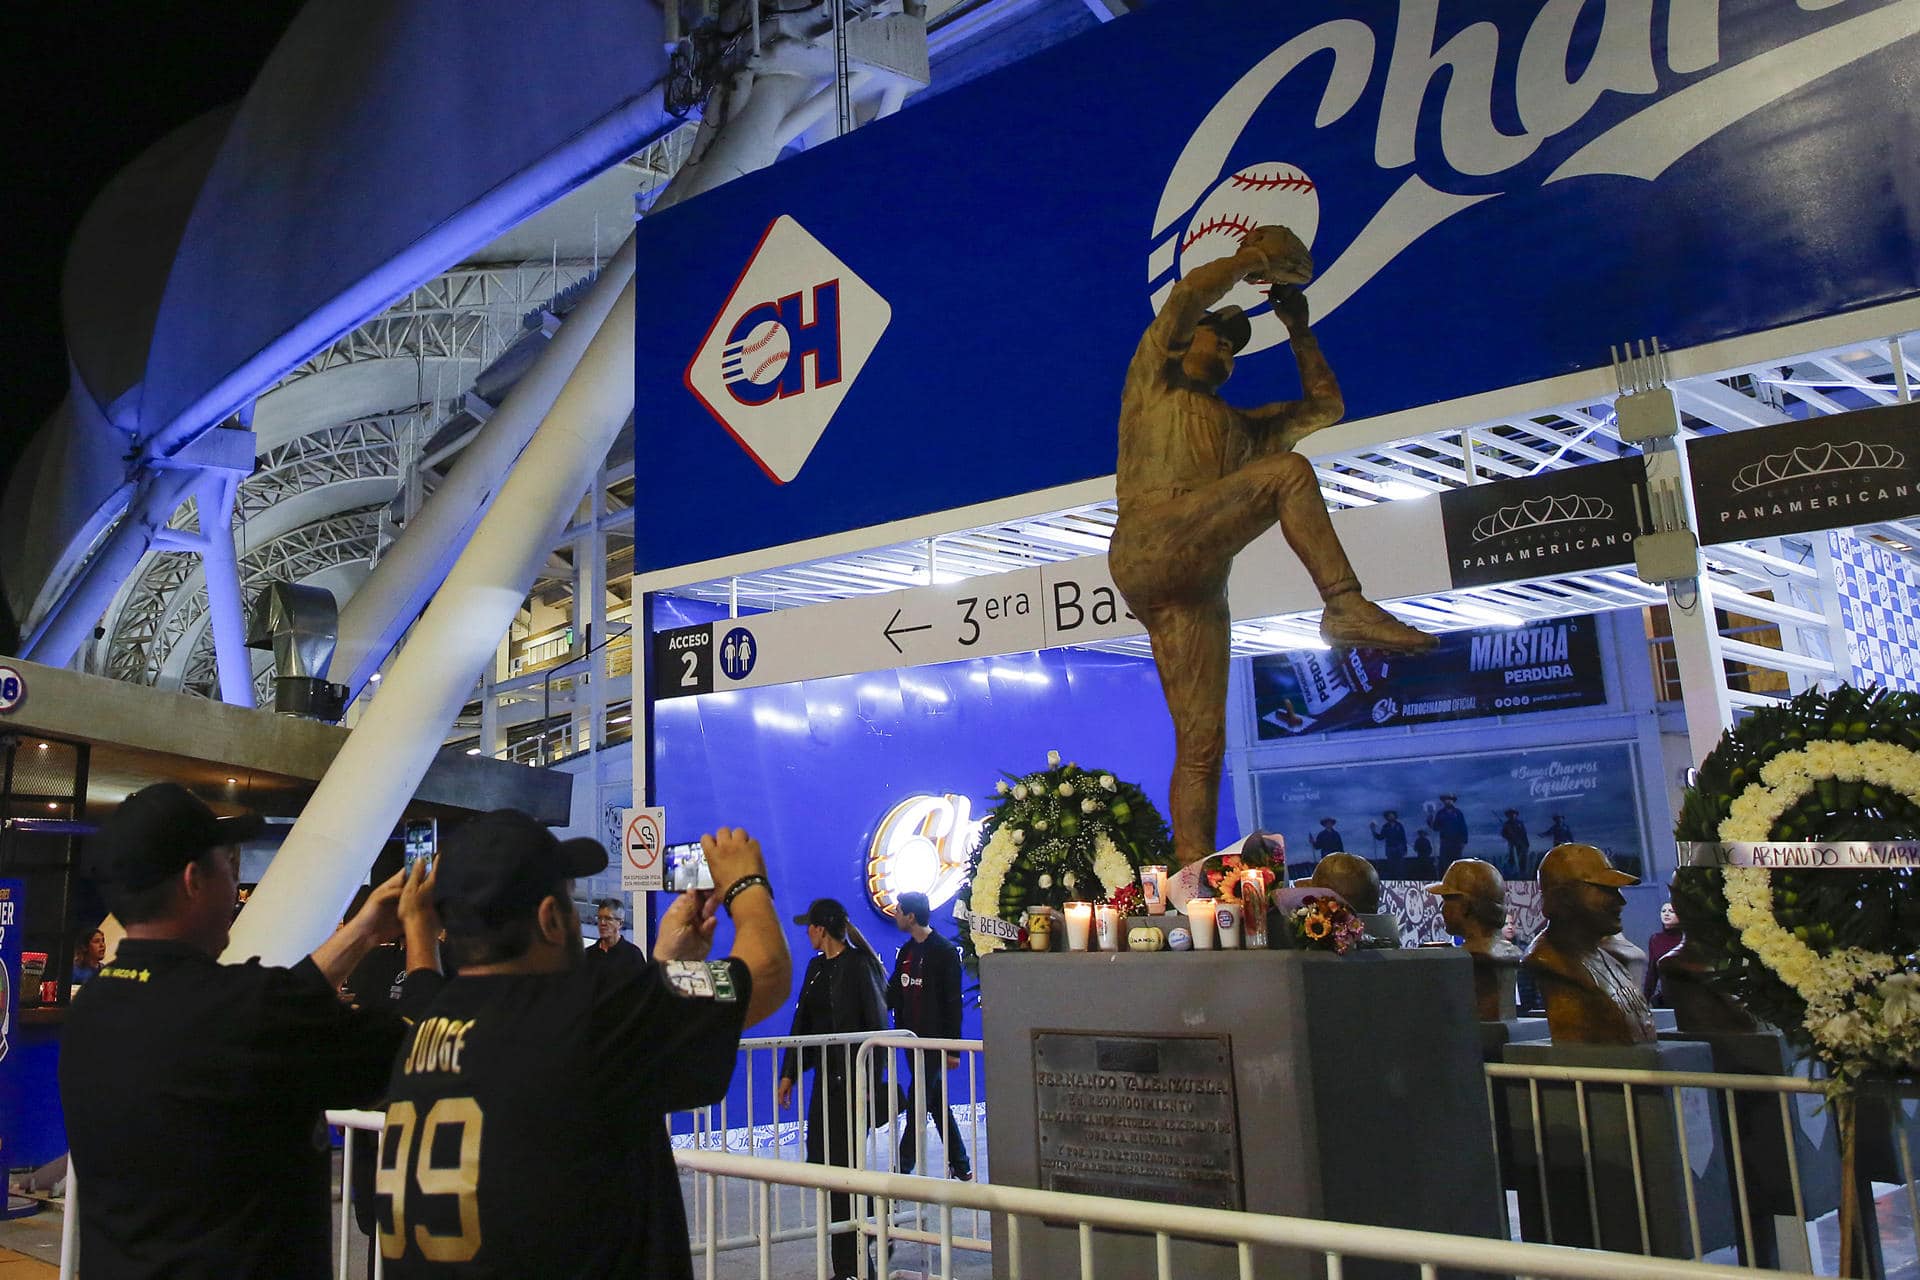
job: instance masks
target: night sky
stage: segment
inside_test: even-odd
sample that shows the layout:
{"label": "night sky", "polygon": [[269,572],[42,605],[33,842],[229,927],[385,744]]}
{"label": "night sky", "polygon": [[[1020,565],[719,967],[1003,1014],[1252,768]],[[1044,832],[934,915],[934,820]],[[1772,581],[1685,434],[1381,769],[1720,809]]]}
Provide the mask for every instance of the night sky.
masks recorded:
{"label": "night sky", "polygon": [[0,483],[20,448],[65,395],[67,378],[58,304],[60,278],[70,234],[97,193],[114,174],[168,132],[208,110],[241,97],[299,7],[295,0],[250,0],[246,3],[66,3],[47,3],[7,3],[3,25],[10,126],[5,143],[9,178],[4,221],[15,244],[9,263],[4,417],[0,417]]}

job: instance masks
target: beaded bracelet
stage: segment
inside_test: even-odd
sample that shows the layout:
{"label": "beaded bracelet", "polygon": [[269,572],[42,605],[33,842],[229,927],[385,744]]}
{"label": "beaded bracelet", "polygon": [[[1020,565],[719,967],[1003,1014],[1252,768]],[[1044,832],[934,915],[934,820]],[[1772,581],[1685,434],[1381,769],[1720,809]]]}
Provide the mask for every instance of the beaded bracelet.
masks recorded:
{"label": "beaded bracelet", "polygon": [[743,877],[732,884],[723,896],[722,905],[731,914],[732,903],[742,892],[756,885],[767,887],[771,895],[771,885],[767,876],[758,874]]}

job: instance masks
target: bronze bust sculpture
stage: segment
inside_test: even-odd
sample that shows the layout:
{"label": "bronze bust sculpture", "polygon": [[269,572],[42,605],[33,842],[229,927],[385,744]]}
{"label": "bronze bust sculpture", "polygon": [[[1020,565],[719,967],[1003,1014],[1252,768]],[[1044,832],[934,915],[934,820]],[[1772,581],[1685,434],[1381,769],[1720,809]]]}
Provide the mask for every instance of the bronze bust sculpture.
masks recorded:
{"label": "bronze bust sculpture", "polygon": [[[1416,653],[1436,643],[1367,601],[1330,521],[1313,467],[1293,449],[1303,438],[1339,421],[1345,410],[1337,382],[1310,328],[1302,286],[1314,275],[1311,255],[1285,227],[1265,226],[1250,232],[1235,255],[1196,267],[1178,282],[1139,343],[1126,375],[1121,408],[1116,486],[1119,513],[1108,556],[1113,580],[1148,632],[1176,737],[1176,760],[1169,794],[1176,861],[1186,867],[1213,852],[1224,744],[1230,628],[1227,582],[1234,554],[1277,523],[1326,603],[1319,630],[1328,643]],[[1218,395],[1252,329],[1239,307],[1209,310],[1242,280],[1269,285],[1269,300],[1288,330],[1304,397],[1245,410],[1228,405]]]}
{"label": "bronze bust sculpture", "polygon": [[1678,1029],[1683,1033],[1698,1034],[1760,1031],[1767,1028],[1743,1006],[1709,981],[1709,967],[1691,942],[1691,917],[1696,907],[1692,896],[1676,893],[1671,901],[1682,931],[1682,942],[1658,961],[1659,984],[1673,1010]]}
{"label": "bronze bust sculpture", "polygon": [[1515,1017],[1518,1012],[1516,970],[1521,961],[1521,951],[1500,934],[1506,920],[1506,895],[1504,879],[1494,865],[1478,859],[1458,859],[1448,867],[1441,881],[1427,886],[1427,892],[1440,897],[1444,924],[1449,933],[1462,938],[1462,947],[1472,956],[1477,1015],[1482,1021],[1496,1021]]}
{"label": "bronze bust sculpture", "polygon": [[1380,912],[1381,884],[1376,870],[1369,861],[1352,853],[1338,852],[1323,857],[1306,883],[1338,894],[1355,913],[1366,927],[1368,940],[1390,946],[1401,946],[1401,935],[1397,918]]}
{"label": "bronze bust sculpture", "polygon": [[1548,926],[1530,948],[1522,963],[1544,996],[1551,1038],[1556,1042],[1632,1045],[1656,1040],[1650,1006],[1628,966],[1605,945],[1620,931],[1625,899],[1620,887],[1637,884],[1638,878],[1613,868],[1603,851],[1589,844],[1562,844],[1547,852],[1537,872]]}

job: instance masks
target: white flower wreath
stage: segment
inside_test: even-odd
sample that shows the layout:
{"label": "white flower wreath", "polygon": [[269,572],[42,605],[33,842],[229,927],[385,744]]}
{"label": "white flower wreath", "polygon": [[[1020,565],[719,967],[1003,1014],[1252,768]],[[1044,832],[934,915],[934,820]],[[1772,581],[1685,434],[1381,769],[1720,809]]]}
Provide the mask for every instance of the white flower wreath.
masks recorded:
{"label": "white flower wreath", "polygon": [[[1915,976],[1905,973],[1895,956],[1846,947],[1823,956],[1780,924],[1774,913],[1770,873],[1763,868],[1725,867],[1723,885],[1729,923],[1740,932],[1741,942],[1806,1002],[1806,1030],[1840,1060],[1859,1054],[1876,1038],[1876,1026],[1893,1033],[1910,1033],[1913,1022]],[[1824,780],[1863,782],[1897,791],[1920,804],[1920,754],[1892,743],[1819,740],[1767,760],[1758,778],[1734,798],[1717,831],[1722,842],[1767,842],[1774,823]],[[1862,1015],[1862,998],[1870,1000],[1879,1020]]]}
{"label": "white flower wreath", "polygon": [[[976,913],[997,916],[1001,910],[1006,877],[1020,853],[1017,833],[1004,827],[997,831],[984,849],[972,882],[971,902]],[[1097,881],[1095,898],[1108,898],[1120,887],[1135,880],[1136,873],[1119,847],[1104,833],[1094,839],[1094,874]],[[977,954],[1005,949],[1010,945],[1007,939],[973,928],[969,930]],[[1068,872],[1067,880],[1070,884],[1073,876]]]}

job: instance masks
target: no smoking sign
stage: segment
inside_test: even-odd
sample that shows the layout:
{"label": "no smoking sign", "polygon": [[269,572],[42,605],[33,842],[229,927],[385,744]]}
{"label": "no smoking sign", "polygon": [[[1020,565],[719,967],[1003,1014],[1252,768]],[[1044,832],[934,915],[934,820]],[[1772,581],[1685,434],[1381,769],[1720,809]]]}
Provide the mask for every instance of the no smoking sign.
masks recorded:
{"label": "no smoking sign", "polygon": [[622,810],[621,888],[626,892],[664,890],[664,807]]}

